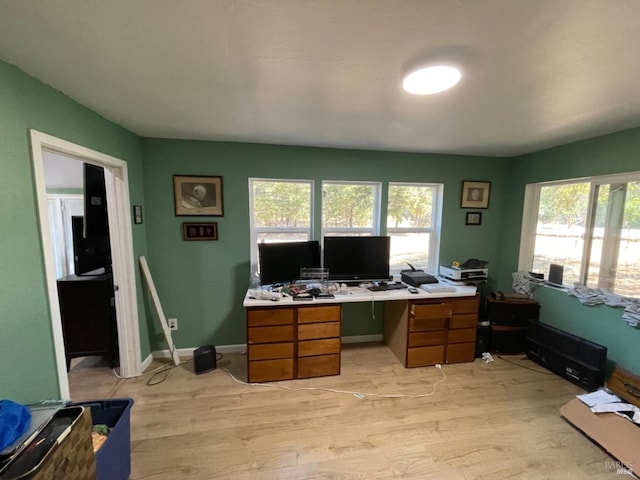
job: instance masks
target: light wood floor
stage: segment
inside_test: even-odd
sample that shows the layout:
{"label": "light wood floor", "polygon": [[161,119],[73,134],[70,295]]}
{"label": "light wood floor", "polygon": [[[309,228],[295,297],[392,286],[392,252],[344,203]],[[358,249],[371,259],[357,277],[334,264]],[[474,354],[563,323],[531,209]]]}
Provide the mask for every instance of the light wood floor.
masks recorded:
{"label": "light wood floor", "polygon": [[[417,398],[381,398],[314,390],[293,390],[238,384],[221,368],[203,375],[194,375],[191,362],[171,370],[165,382],[147,387],[148,376],[125,380],[116,378],[108,368],[83,367],[82,362],[72,368],[69,376],[73,401],[126,397],[135,399],[131,415],[132,479],[387,479],[398,478],[421,479],[617,479],[613,459],[560,417],[557,409],[583,390],[518,355],[504,357],[486,365],[479,359],[471,363],[412,369],[404,369],[384,344],[344,345],[341,376],[277,383],[288,387],[332,389],[376,394],[431,395]],[[228,354],[218,363],[244,381],[247,361],[241,354]]]}

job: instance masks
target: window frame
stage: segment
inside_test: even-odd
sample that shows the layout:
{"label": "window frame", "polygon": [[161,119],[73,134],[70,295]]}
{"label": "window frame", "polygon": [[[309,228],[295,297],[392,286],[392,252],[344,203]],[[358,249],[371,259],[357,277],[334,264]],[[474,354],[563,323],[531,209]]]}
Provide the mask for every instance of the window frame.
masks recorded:
{"label": "window frame", "polygon": [[[395,233],[430,233],[430,238],[429,247],[427,252],[428,258],[426,269],[429,272],[438,273],[442,220],[443,201],[444,189],[444,184],[427,182],[428,183],[414,182],[389,182],[387,186],[387,213],[388,211],[388,203],[392,186],[421,187],[433,188],[432,217],[431,227],[403,227],[397,228],[389,226],[387,220],[386,231],[387,235],[391,236]],[[400,272],[393,269],[390,273],[395,274]]]}
{"label": "window frame", "polygon": [[[314,189],[315,181],[307,179],[288,179],[251,177],[248,179],[249,197],[249,206],[251,254],[250,256],[251,268],[251,275],[257,274],[258,268],[258,238],[260,234],[279,233],[307,233],[307,240],[312,240],[314,233]],[[258,227],[255,225],[254,190],[254,182],[284,183],[305,184],[310,186],[309,199],[309,227]]]}
{"label": "window frame", "polygon": [[353,228],[331,227],[325,227],[324,220],[324,196],[323,196],[320,210],[321,220],[321,237],[323,240],[325,236],[339,236],[360,235],[367,232],[370,236],[376,236],[380,235],[381,215],[382,182],[368,181],[331,180],[330,180],[322,180],[321,187],[321,191],[324,192],[324,188],[327,184],[358,185],[366,185],[374,187],[373,213],[372,211],[373,224],[371,228],[359,227]]}
{"label": "window frame", "polygon": [[530,271],[533,265],[536,233],[540,201],[540,194],[543,187],[568,185],[580,183],[590,183],[589,197],[585,220],[584,235],[584,244],[581,256],[579,279],[580,283],[587,285],[589,271],[587,267],[591,254],[596,218],[596,212],[599,188],[603,185],[608,185],[618,183],[625,183],[640,182],[640,171],[617,174],[566,179],[528,184],[525,187],[518,266],[518,271]]}

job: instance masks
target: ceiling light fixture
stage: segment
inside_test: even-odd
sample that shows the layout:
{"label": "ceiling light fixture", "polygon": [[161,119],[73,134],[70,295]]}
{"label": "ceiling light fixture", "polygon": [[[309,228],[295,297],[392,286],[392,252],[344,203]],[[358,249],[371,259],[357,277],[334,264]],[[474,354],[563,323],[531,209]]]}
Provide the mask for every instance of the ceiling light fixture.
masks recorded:
{"label": "ceiling light fixture", "polygon": [[449,89],[456,85],[459,81],[461,77],[460,69],[450,66],[439,65],[419,69],[412,72],[405,76],[402,84],[405,91],[412,94],[419,95],[426,95],[438,93]]}

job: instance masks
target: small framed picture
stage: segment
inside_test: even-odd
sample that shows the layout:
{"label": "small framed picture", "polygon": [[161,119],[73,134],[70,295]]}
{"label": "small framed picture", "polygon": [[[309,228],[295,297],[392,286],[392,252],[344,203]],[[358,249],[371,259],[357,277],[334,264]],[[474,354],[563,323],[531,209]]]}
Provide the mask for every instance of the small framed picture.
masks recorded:
{"label": "small framed picture", "polygon": [[461,208],[475,208],[484,209],[488,208],[491,182],[485,181],[463,181],[462,185]]}
{"label": "small framed picture", "polygon": [[222,180],[222,176],[195,176],[173,175],[174,190],[175,216],[223,216],[223,203]]}
{"label": "small framed picture", "polygon": [[481,225],[482,213],[480,212],[466,212],[466,225]]}
{"label": "small framed picture", "polygon": [[214,240],[218,240],[218,235],[217,222],[204,222],[197,223],[185,222],[182,224],[183,228],[183,240],[188,241]]}
{"label": "small framed picture", "polygon": [[142,206],[140,205],[133,205],[133,210],[134,224],[143,224]]}

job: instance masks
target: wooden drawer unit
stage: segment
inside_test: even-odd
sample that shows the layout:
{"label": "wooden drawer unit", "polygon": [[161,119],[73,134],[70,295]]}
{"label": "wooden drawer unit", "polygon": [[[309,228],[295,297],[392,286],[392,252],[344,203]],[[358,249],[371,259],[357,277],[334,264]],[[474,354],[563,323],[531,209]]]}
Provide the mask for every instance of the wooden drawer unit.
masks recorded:
{"label": "wooden drawer unit", "polygon": [[479,298],[476,296],[448,298],[412,300],[406,302],[385,302],[385,324],[384,339],[399,360],[407,367],[414,367],[438,364],[472,361],[475,359],[475,346]]}
{"label": "wooden drawer unit", "polygon": [[298,378],[305,378],[330,375],[336,375],[340,373],[340,356],[341,348],[340,327],[342,311],[340,305],[329,305],[327,306],[299,307],[297,318],[298,328],[297,356]]}
{"label": "wooden drawer unit", "polygon": [[247,309],[247,376],[249,382],[262,382],[340,374],[341,330],[341,320],[342,314],[341,305],[306,306]]}
{"label": "wooden drawer unit", "polygon": [[453,302],[452,316],[449,323],[446,356],[445,362],[449,364],[452,363],[469,362],[474,361],[475,357],[478,312],[479,306],[479,296],[467,298],[456,298]]}
{"label": "wooden drawer unit", "polygon": [[247,377],[249,382],[275,381],[293,379],[295,372],[295,310],[288,308],[262,308],[247,310]]}

